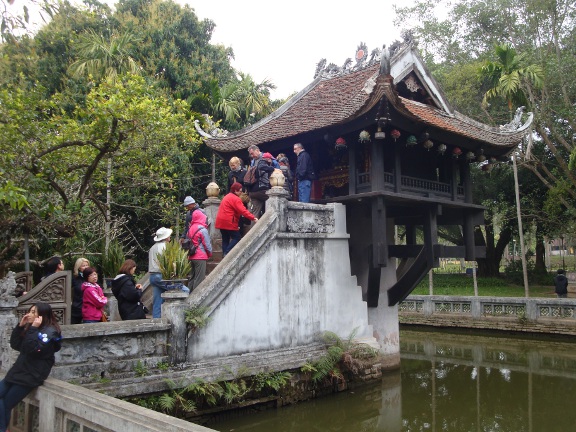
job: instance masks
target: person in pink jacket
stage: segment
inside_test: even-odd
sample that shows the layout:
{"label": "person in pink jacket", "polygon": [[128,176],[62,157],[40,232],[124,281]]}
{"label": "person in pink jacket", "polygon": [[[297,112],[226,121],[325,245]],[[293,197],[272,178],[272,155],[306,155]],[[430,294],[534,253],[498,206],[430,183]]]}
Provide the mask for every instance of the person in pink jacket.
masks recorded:
{"label": "person in pink jacket", "polygon": [[230,192],[222,200],[216,217],[215,228],[220,230],[222,238],[222,249],[224,257],[237,244],[240,239],[239,222],[241,215],[250,220],[259,220],[251,214],[244,205],[242,201],[239,197],[242,191],[242,185],[237,182],[230,187]]}
{"label": "person in pink jacket", "polygon": [[210,236],[207,227],[207,217],[203,212],[195,211],[192,215],[192,219],[188,233],[188,237],[191,241],[192,245],[197,246],[195,253],[188,256],[192,267],[191,275],[188,286],[191,291],[199,285],[205,277],[207,260],[212,256],[212,248]]}
{"label": "person in pink jacket", "polygon": [[82,323],[93,323],[102,321],[103,310],[108,300],[104,295],[102,288],[97,284],[98,276],[96,269],[92,267],[87,267],[83,272],[83,276],[85,281],[82,285],[83,296],[82,313]]}

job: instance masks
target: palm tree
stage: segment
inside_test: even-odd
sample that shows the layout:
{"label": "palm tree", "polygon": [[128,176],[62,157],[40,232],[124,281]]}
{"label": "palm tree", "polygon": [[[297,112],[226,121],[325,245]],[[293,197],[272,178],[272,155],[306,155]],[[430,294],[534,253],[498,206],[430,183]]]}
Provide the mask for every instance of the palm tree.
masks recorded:
{"label": "palm tree", "polygon": [[528,65],[524,65],[525,54],[517,54],[515,49],[506,44],[495,45],[495,52],[498,58],[496,62],[488,61],[481,67],[480,72],[483,77],[488,79],[492,87],[485,94],[483,100],[483,104],[487,105],[489,100],[497,97],[501,97],[505,99],[507,103],[509,111],[512,112],[514,106],[527,105],[526,90],[530,84],[535,88],[541,88],[544,77],[544,73],[541,67],[535,64]]}
{"label": "palm tree", "polygon": [[90,29],[88,32],[81,36],[77,46],[78,52],[78,59],[70,65],[69,69],[73,76],[78,77],[88,74],[97,79],[103,78],[108,79],[114,82],[119,74],[126,72],[138,74],[140,70],[138,63],[130,56],[130,49],[132,45],[139,41],[130,30],[120,34],[114,32],[109,40]]}

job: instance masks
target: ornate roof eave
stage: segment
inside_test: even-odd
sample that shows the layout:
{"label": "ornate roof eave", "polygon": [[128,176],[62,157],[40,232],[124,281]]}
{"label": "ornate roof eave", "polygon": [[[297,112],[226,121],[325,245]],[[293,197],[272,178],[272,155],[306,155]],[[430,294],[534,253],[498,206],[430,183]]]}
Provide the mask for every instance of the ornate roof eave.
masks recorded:
{"label": "ornate roof eave", "polygon": [[245,149],[253,144],[260,145],[289,139],[303,134],[328,128],[349,122],[366,113],[378,103],[383,96],[382,89],[375,84],[379,78],[378,65],[374,65],[358,72],[362,78],[358,80],[357,90],[351,100],[344,101],[334,100],[334,107],[340,109],[335,109],[333,116],[325,116],[323,121],[315,123],[312,127],[297,123],[291,123],[289,127],[282,128],[274,127],[274,123],[282,123],[286,117],[290,116],[293,107],[306,102],[307,97],[314,98],[311,94],[325,84],[329,85],[339,80],[346,80],[348,76],[330,77],[318,76],[313,82],[270,115],[256,123],[239,131],[234,132],[225,137],[215,137],[207,138],[206,144],[217,152],[230,153]]}
{"label": "ornate roof eave", "polygon": [[518,109],[514,119],[511,123],[497,127],[492,127],[476,121],[456,111],[452,114],[438,109],[434,107],[400,97],[389,84],[384,84],[384,93],[394,109],[402,115],[416,122],[422,123],[454,135],[463,137],[477,142],[481,145],[487,145],[499,150],[499,153],[508,154],[526,135],[533,120],[533,114],[529,113],[527,121],[522,124],[520,120],[524,106]]}

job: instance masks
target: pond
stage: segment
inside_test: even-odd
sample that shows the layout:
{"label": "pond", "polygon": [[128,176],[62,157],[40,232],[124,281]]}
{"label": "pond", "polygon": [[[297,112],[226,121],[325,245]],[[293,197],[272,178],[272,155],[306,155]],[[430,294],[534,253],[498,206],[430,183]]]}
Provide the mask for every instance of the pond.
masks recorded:
{"label": "pond", "polygon": [[401,330],[401,370],[386,374],[379,383],[299,404],[249,415],[237,416],[207,425],[219,431],[282,432],[334,431],[373,432],[441,431],[452,432],[477,431],[529,432],[550,431],[576,431],[576,345],[565,339],[524,339],[511,336],[490,336],[465,333],[450,333],[435,331]]}

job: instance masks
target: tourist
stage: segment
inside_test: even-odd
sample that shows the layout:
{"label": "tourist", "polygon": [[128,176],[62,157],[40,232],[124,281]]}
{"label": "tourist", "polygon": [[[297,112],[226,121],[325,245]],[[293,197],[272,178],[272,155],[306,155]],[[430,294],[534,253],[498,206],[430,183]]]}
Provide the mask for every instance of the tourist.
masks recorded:
{"label": "tourist", "polygon": [[252,145],[248,149],[249,154],[256,168],[256,172],[257,178],[256,183],[248,187],[249,196],[251,201],[251,213],[258,219],[265,210],[265,202],[268,198],[266,191],[270,189],[269,175],[275,170],[264,158],[260,150],[256,145]]}
{"label": "tourist", "polygon": [[259,220],[247,210],[240,198],[242,191],[242,187],[240,183],[235,183],[231,186],[230,191],[222,200],[216,218],[215,227],[220,230],[222,238],[222,249],[224,257],[240,240],[240,217],[243,216],[249,220]]}
{"label": "tourist", "polygon": [[122,320],[129,320],[142,319],[146,318],[146,309],[141,301],[142,293],[142,285],[136,283],[134,276],[137,267],[134,260],[129,259],[124,262],[119,270],[119,274],[112,280],[112,292],[118,302],[118,309]]}
{"label": "tourist", "polygon": [[169,228],[161,227],[156,232],[154,239],[155,243],[149,251],[149,282],[153,289],[153,307],[152,312],[153,318],[161,318],[161,306],[164,300],[161,298],[162,293],[166,291],[166,287],[162,282],[162,276],[157,257],[163,252],[166,247],[166,243],[169,242],[173,231]]}
{"label": "tourist", "polygon": [[82,285],[84,281],[83,273],[84,269],[90,266],[89,261],[85,258],[81,257],[76,260],[74,267],[72,282],[72,296],[71,319],[71,324],[78,324],[82,323],[82,308],[83,298]]}
{"label": "tourist", "polygon": [[10,346],[20,353],[15,362],[0,383],[0,431],[5,432],[9,426],[11,410],[33,390],[42,384],[48,376],[55,362],[54,354],[61,349],[61,332],[60,327],[50,305],[45,303],[35,303],[23,317],[20,322],[12,331],[10,339]]}
{"label": "tourist", "polygon": [[86,267],[83,272],[83,276],[85,281],[82,285],[83,296],[82,313],[82,323],[95,323],[107,320],[105,316],[104,308],[108,301],[101,288],[98,284],[98,275],[96,269],[92,267]]}
{"label": "tourist", "polygon": [[555,291],[557,295],[557,298],[567,298],[567,292],[568,280],[563,269],[557,269],[557,275],[554,277]]}
{"label": "tourist", "polygon": [[[179,240],[181,244],[186,240],[192,217],[192,215],[197,209],[205,214],[205,210],[201,209],[194,199],[190,196],[186,196],[184,200],[183,205],[187,211],[185,218],[185,224],[184,229],[181,235]],[[210,221],[208,219],[208,225],[210,225]]]}
{"label": "tourist", "polygon": [[229,162],[230,171],[228,173],[228,186],[227,190],[230,191],[232,184],[236,183],[240,183],[243,188],[244,184],[243,180],[246,170],[242,166],[242,161],[237,157],[232,157]]}
{"label": "tourist", "polygon": [[207,218],[205,214],[201,212],[194,212],[192,216],[192,222],[188,233],[188,237],[191,241],[192,247],[196,246],[196,250],[194,254],[188,256],[192,267],[191,276],[187,286],[191,291],[194,289],[204,280],[206,271],[206,262],[212,255],[212,247],[209,233],[207,229]]}
{"label": "tourist", "polygon": [[283,187],[289,194],[288,198],[290,201],[293,197],[293,176],[290,167],[288,158],[284,154],[280,154],[277,159],[280,165],[280,169],[285,178],[285,182]]}
{"label": "tourist", "polygon": [[57,272],[65,270],[64,269],[64,264],[60,256],[54,256],[45,262],[45,273],[41,280],[43,280],[49,276]]}
{"label": "tourist", "polygon": [[298,201],[307,203],[310,202],[311,188],[312,182],[315,178],[315,174],[312,159],[301,143],[297,143],[292,147],[297,156],[297,165],[295,173],[296,178],[298,181]]}

